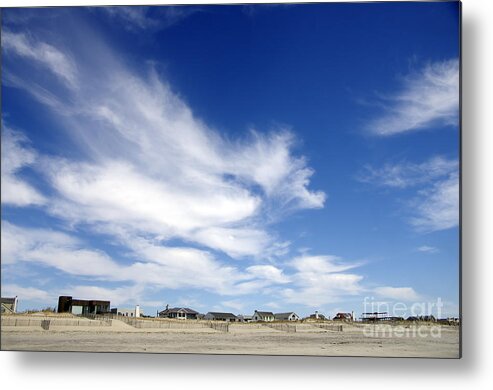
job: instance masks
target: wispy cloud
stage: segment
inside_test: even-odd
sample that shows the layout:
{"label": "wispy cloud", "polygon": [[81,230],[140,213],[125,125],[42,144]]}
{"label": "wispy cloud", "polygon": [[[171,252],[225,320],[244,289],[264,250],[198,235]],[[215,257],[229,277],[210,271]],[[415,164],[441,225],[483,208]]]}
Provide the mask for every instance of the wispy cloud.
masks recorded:
{"label": "wispy cloud", "polygon": [[2,284],[2,296],[16,296],[20,297],[20,300],[39,302],[43,303],[50,302],[54,301],[56,298],[56,294],[40,289],[32,287],[24,287],[17,284]]}
{"label": "wispy cloud", "polygon": [[89,285],[70,285],[65,287],[66,291],[62,294],[68,294],[79,299],[96,299],[94,298],[109,300],[112,306],[119,306],[123,304],[132,305],[139,304],[141,305],[145,303],[145,299],[143,295],[144,291],[144,286],[138,285],[126,285],[119,287],[111,288]]}
{"label": "wispy cloud", "polygon": [[454,159],[446,159],[440,156],[436,156],[422,163],[412,163],[406,162],[394,164],[386,164],[381,168],[377,168],[367,165],[357,177],[359,181],[390,188],[402,189],[417,188],[410,200],[405,202],[408,212],[413,216],[409,218],[409,223],[421,231],[434,231],[448,229],[458,226],[459,220],[459,198],[458,161]]}
{"label": "wispy cloud", "polygon": [[458,226],[459,222],[459,181],[458,174],[451,174],[448,179],[435,183],[432,187],[422,190],[417,197],[410,203],[415,210],[416,216],[410,219],[411,224],[419,230],[426,231],[434,231],[452,228]]}
{"label": "wispy cloud", "polygon": [[385,111],[381,116],[370,123],[369,128],[372,133],[382,136],[386,136],[423,129],[436,125],[458,126],[459,94],[459,60],[453,59],[446,61],[431,63],[427,65],[419,71],[405,77],[402,88],[384,100]]}
{"label": "wispy cloud", "polygon": [[435,253],[439,252],[438,248],[426,245],[425,245],[418,247],[416,250],[420,252],[427,253]]}
{"label": "wispy cloud", "polygon": [[13,87],[27,91],[35,100],[49,107],[60,115],[66,116],[71,114],[67,105],[58,97],[52,92],[45,88],[41,85],[31,80],[23,75],[17,75],[12,73],[5,69],[2,73],[2,82],[5,87]]}
{"label": "wispy cloud", "polygon": [[22,133],[14,131],[3,124],[2,129],[1,156],[1,193],[2,203],[17,206],[41,205],[46,202],[46,198],[37,190],[18,176],[21,170],[34,164],[37,158],[36,152],[28,146],[28,139]]}
{"label": "wispy cloud", "polygon": [[105,7],[101,9],[109,15],[109,16],[122,22],[125,28],[131,31],[154,30],[164,29],[172,26],[178,23],[192,14],[201,10],[197,7],[169,6],[154,7],[144,6],[115,6],[113,7]]}
{"label": "wispy cloud", "polygon": [[378,287],[373,291],[378,295],[385,298],[388,298],[399,301],[419,301],[420,297],[413,288],[409,287]]}
{"label": "wispy cloud", "polygon": [[45,42],[37,40],[31,36],[24,33],[15,33],[8,30],[2,30],[2,48],[6,54],[12,53],[30,60],[42,66],[50,71],[65,85],[72,90],[77,87],[77,68],[74,61],[65,53],[53,46]]}
{"label": "wispy cloud", "polygon": [[238,312],[242,311],[245,307],[245,303],[241,301],[237,300],[230,300],[226,301],[222,301],[221,304],[221,305],[225,307],[230,308]]}
{"label": "wispy cloud", "polygon": [[247,268],[246,271],[252,275],[258,278],[264,279],[271,282],[275,284],[280,283],[280,284],[287,283],[291,280],[286,276],[281,269],[271,265],[254,265]]}
{"label": "wispy cloud", "polygon": [[2,220],[1,251],[3,264],[10,264],[18,262],[35,262],[58,269],[69,274],[84,276],[103,276],[117,275],[120,267],[108,256],[100,251],[84,249],[78,240],[64,233],[43,229],[24,228]]}
{"label": "wispy cloud", "polygon": [[[275,283],[273,278],[267,279],[252,272],[241,272],[238,268],[221,264],[208,252],[185,247],[167,247],[155,245],[143,239],[135,239],[124,265],[101,250],[87,249],[87,243],[65,233],[44,229],[24,228],[2,220],[1,251],[3,265],[21,262],[35,263],[54,268],[67,274],[100,281],[121,282],[130,283],[130,286],[151,286],[159,288],[199,288],[225,295],[243,294],[249,292],[241,283],[256,281]],[[240,287],[235,290],[235,284]],[[134,261],[128,264],[129,259]]]}
{"label": "wispy cloud", "polygon": [[88,158],[84,161],[43,156],[40,166],[47,180],[58,195],[51,199],[47,210],[72,224],[87,223],[110,234],[116,231],[142,235],[153,234],[161,239],[178,238],[224,252],[233,257],[266,255],[286,252],[287,243],[278,241],[267,229],[268,220],[262,215],[274,215],[293,210],[324,207],[325,193],[308,189],[313,172],[304,157],[293,154],[294,134],[286,129],[276,129],[264,134],[254,131],[241,140],[228,139],[193,115],[192,111],[151,68],[146,78],[124,67],[108,47],[100,64],[87,69],[81,65],[77,95],[68,100],[58,96],[55,103],[24,83],[14,85],[24,89],[62,118],[79,148]]}
{"label": "wispy cloud", "polygon": [[[250,129],[242,139],[230,139],[194,116],[192,110],[151,67],[146,74],[127,68],[112,51],[101,42],[94,41],[93,45],[106,55],[92,59],[91,66],[74,51],[79,68],[56,67],[53,58],[61,59],[72,57],[53,47],[51,51],[61,54],[54,57],[32,58],[37,51],[47,47],[42,41],[11,33],[9,48],[28,62],[41,63],[62,80],[77,89],[77,94],[57,89],[34,74],[25,83],[23,69],[9,68],[10,86],[23,89],[60,119],[80,153],[76,160],[72,154],[47,155],[24,148],[22,155],[12,149],[21,139],[13,143],[3,142],[2,147],[10,148],[4,155],[11,159],[23,157],[22,161],[2,166],[2,175],[12,173],[36,159],[35,167],[49,189],[50,197],[43,200],[44,211],[66,222],[72,231],[83,230],[115,242],[125,253],[125,258],[114,257],[67,233],[22,227],[3,220],[2,233],[2,260],[5,264],[34,263],[70,275],[81,282],[68,286],[77,295],[106,295],[116,302],[125,302],[124,287],[138,298],[145,299],[144,286],[155,289],[199,289],[226,296],[251,294],[293,282],[285,269],[272,265],[271,258],[286,255],[290,243],[280,239],[270,228],[271,219],[265,217],[298,210],[323,207],[326,193],[309,189],[310,179],[314,172],[308,165],[307,158],[294,154],[295,136],[289,129],[277,128],[266,132]],[[255,263],[229,264],[230,259],[221,252],[233,258],[256,257]],[[119,283],[119,287],[110,289],[86,284],[90,281]],[[2,191],[15,188],[8,184]]]}
{"label": "wispy cloud", "polygon": [[363,286],[360,284],[364,276],[352,273],[343,272],[356,267],[360,264],[355,263],[351,264],[344,261],[338,257],[332,256],[312,256],[306,255],[294,259],[288,264],[295,269],[294,274],[290,275],[293,285],[281,290],[280,294],[287,302],[300,304],[312,307],[321,305],[338,300],[343,296],[356,295],[363,291]]}
{"label": "wispy cloud", "polygon": [[387,163],[382,167],[376,168],[370,165],[366,165],[361,173],[356,177],[359,181],[387,187],[406,188],[429,183],[440,177],[446,176],[458,170],[458,161],[455,159],[447,159],[441,156],[435,156],[424,162],[420,163],[402,162],[393,164]]}
{"label": "wispy cloud", "polygon": [[[347,296],[356,296],[367,289],[361,284],[363,276],[345,271],[358,267],[361,263],[349,263],[336,256],[302,256],[289,261],[284,268],[271,265],[251,265],[242,270],[238,267],[229,265],[219,261],[209,252],[186,247],[169,247],[155,244],[143,238],[135,238],[125,244],[128,249],[123,262],[100,250],[88,249],[87,243],[69,234],[53,230],[26,228],[2,221],[1,252],[3,266],[24,263],[38,264],[77,277],[78,283],[59,286],[57,292],[33,290],[33,294],[18,288],[13,290],[39,300],[52,300],[62,292],[83,298],[105,297],[115,304],[134,304],[146,302],[147,290],[182,289],[206,291],[223,296],[238,296],[263,293],[268,297],[281,297],[288,303],[313,307],[336,301]],[[377,293],[397,297],[410,296],[408,288],[381,288]],[[243,300],[232,299],[221,301],[222,307],[229,307],[239,311],[247,307]],[[104,282],[119,283],[117,287],[102,287],[94,284]]]}
{"label": "wispy cloud", "polygon": [[[282,217],[286,212],[324,207],[326,199],[325,191],[311,189],[310,180],[315,173],[307,158],[295,152],[296,134],[286,127],[267,130],[251,129],[242,139],[231,139],[196,117],[191,107],[151,67],[146,72],[129,68],[117,53],[95,38],[90,44],[105,56],[93,56],[89,67],[82,51],[71,54],[23,33],[10,33],[6,49],[28,63],[42,65],[76,93],[56,90],[35,73],[29,82],[23,81],[23,72],[10,68],[12,86],[22,88],[56,115],[79,152],[77,158],[61,149],[57,157],[23,149],[24,155],[11,150],[6,154],[22,160],[1,168],[11,177],[36,158],[36,168],[46,181],[51,196],[42,199],[44,211],[64,222],[75,232],[89,233],[114,243],[125,253],[124,258],[95,249],[88,243],[64,232],[23,227],[4,221],[2,228],[2,263],[35,263],[78,278],[76,283],[66,287],[79,297],[105,296],[116,302],[128,303],[127,296],[145,299],[145,287],[160,289],[198,289],[225,296],[235,296],[270,291],[293,303],[309,306],[325,304],[343,296],[360,294],[363,276],[351,270],[361,264],[348,263],[337,257],[303,255],[288,262],[271,262],[269,257],[287,256],[290,243],[277,237],[266,215]],[[147,11],[118,11],[138,28],[153,28]],[[225,306],[241,308],[240,300],[223,300]],[[93,285],[101,281],[118,283],[118,287],[109,288]]]}

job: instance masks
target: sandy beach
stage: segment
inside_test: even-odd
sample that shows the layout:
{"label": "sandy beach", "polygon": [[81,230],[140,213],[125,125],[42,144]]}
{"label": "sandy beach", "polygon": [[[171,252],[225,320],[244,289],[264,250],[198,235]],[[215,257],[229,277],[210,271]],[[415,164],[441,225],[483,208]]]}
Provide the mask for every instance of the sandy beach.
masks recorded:
{"label": "sandy beach", "polygon": [[[323,329],[316,324],[298,323],[288,331],[275,329],[262,324],[230,324],[227,332],[215,329],[200,323],[183,324],[179,322],[170,322],[169,328],[138,328],[118,320],[113,320],[103,325],[100,321],[82,320],[90,322],[77,325],[52,320],[48,331],[37,325],[5,326],[6,321],[2,321],[1,338],[1,349],[15,351],[54,351],[101,352],[176,353],[285,355],[342,356],[413,357],[459,358],[459,327],[434,325],[380,326],[357,324],[345,324],[342,331]],[[149,321],[143,325],[158,323]]]}

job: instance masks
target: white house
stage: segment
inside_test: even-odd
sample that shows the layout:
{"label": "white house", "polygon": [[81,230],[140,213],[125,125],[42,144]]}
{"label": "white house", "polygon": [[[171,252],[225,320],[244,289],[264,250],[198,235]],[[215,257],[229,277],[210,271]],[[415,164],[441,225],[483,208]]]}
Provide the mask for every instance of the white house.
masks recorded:
{"label": "white house", "polygon": [[285,313],[275,313],[274,316],[276,321],[296,321],[300,320],[300,318],[296,313],[292,312],[287,312]]}
{"label": "white house", "polygon": [[117,314],[122,316],[129,317],[139,317],[143,314],[144,314],[139,305],[136,305],[134,309],[117,309]]}
{"label": "white house", "polygon": [[259,321],[270,322],[274,321],[275,318],[273,313],[271,312],[264,312],[255,310],[254,314],[252,316],[252,321],[255,322]]}

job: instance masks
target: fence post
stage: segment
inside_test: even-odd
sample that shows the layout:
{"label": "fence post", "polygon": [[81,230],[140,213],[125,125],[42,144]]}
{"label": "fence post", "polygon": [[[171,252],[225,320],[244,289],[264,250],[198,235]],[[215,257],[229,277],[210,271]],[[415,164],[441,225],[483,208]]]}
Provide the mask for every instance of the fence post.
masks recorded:
{"label": "fence post", "polygon": [[41,320],[41,325],[42,329],[47,330],[49,330],[50,324],[50,320]]}

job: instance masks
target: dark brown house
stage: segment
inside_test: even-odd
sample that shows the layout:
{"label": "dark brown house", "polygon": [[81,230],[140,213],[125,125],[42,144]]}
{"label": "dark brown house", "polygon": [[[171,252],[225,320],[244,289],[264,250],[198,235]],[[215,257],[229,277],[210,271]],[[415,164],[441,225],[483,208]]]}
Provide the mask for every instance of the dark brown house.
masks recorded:
{"label": "dark brown house", "polygon": [[78,315],[91,314],[101,314],[110,312],[110,301],[94,300],[88,300],[74,299],[70,296],[60,296],[58,303],[58,313],[70,313]]}
{"label": "dark brown house", "polygon": [[15,313],[17,310],[17,303],[18,301],[17,296],[13,298],[9,298],[3,297],[1,299],[1,313]]}

